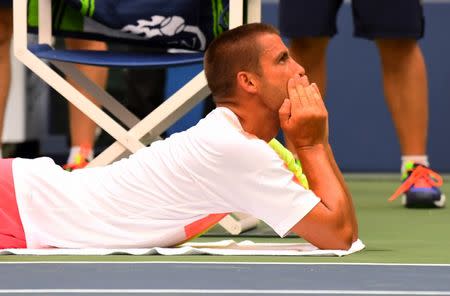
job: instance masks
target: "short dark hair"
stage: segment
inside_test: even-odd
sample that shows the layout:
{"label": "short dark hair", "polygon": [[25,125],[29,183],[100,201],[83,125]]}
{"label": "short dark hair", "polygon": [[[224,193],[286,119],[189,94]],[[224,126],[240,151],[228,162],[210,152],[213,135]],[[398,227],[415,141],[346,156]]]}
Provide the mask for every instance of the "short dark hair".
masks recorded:
{"label": "short dark hair", "polygon": [[271,25],[257,23],[243,25],[223,33],[211,42],[206,51],[204,61],[204,68],[207,81],[213,96],[216,100],[233,95],[236,85],[236,74],[240,71],[250,71],[259,74],[261,73],[259,59],[261,54],[261,50],[256,38],[265,33],[279,35],[279,31]]}

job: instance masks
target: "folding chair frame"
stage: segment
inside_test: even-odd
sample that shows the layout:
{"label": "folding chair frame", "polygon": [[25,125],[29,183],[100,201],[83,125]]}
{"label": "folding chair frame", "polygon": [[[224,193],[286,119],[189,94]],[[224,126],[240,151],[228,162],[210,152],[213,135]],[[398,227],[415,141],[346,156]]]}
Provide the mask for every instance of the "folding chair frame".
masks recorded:
{"label": "folding chair frame", "polygon": [[[162,133],[203,99],[207,97],[210,93],[203,70],[170,97],[161,105],[140,121],[137,117],[119,103],[103,89],[92,82],[71,63],[54,61],[49,61],[67,76],[71,78],[97,99],[104,108],[109,111],[130,130],[127,130],[121,125],[93,103],[49,66],[28,49],[27,32],[27,0],[13,0],[14,36],[13,40],[15,56],[29,68],[116,140],[111,146],[106,149],[91,162],[88,166],[99,166],[108,164],[123,156],[137,151],[158,138]],[[38,39],[39,44],[46,44],[51,45],[52,41],[51,14],[51,0],[39,0],[38,12],[39,16]],[[236,214],[240,221],[229,215],[219,222],[227,231],[233,234],[237,234],[250,228],[255,227],[258,220],[248,215]],[[229,27],[233,28],[243,24],[244,0],[229,0],[230,11]],[[261,0],[247,0],[247,23],[259,22],[261,18]]]}

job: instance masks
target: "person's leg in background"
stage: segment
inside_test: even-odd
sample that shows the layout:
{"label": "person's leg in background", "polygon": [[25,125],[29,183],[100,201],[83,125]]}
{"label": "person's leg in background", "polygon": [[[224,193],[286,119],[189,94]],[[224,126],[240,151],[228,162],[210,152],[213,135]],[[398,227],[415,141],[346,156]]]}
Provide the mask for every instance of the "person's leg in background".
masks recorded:
{"label": "person's leg in background", "polygon": [[290,51],[291,55],[298,63],[304,67],[310,82],[315,82],[319,88],[322,95],[324,96],[326,92],[327,81],[326,58],[326,52],[330,38],[331,37],[305,37],[292,39],[290,46]]}
{"label": "person's leg in background", "polygon": [[[126,89],[125,94],[125,106],[140,119],[142,119],[162,104],[165,98],[165,93],[167,69],[165,68],[143,69],[136,68],[126,69],[124,74],[125,76]],[[129,45],[128,50],[132,52],[143,53],[165,53],[165,50],[150,49],[142,46]],[[166,133],[163,133],[160,137],[165,138]]]}
{"label": "person's leg in background", "polygon": [[[298,0],[294,1],[286,0],[280,0],[279,7],[279,26],[281,35],[291,39],[289,50],[291,55],[298,63],[304,67],[310,82],[315,82],[318,86],[324,98],[325,98],[327,76],[326,65],[326,53],[329,41],[337,32],[336,21],[336,16],[339,9],[342,4],[342,0]],[[291,143],[287,142],[287,147],[292,151]]]}
{"label": "person's leg in background", "polygon": [[280,0],[279,7],[279,25],[281,36],[291,38],[289,51],[291,55],[298,63],[304,67],[310,82],[315,82],[318,86],[323,96],[325,97],[326,83],[326,53],[329,41],[337,32],[336,21],[337,12],[342,4],[342,0],[299,0],[295,1],[285,0]]}
{"label": "person's leg in background", "polygon": [[[399,141],[401,150],[401,173],[403,182],[411,175],[418,165],[429,167],[427,152],[428,108],[428,87],[425,61],[417,40],[424,36],[424,20],[422,4],[419,0],[381,0],[375,1],[353,0],[353,6],[355,25],[355,36],[374,40],[380,54],[382,69],[385,99],[391,114]],[[442,197],[439,190],[432,186],[433,181],[429,177],[418,180],[412,188],[406,188],[406,202],[414,200],[425,191],[429,191],[430,198],[440,202]]]}
{"label": "person's leg in background", "polygon": [[125,95],[126,101],[125,103],[128,109],[139,118],[142,119],[164,102],[164,93],[166,81],[166,69],[128,69],[125,74],[125,78],[127,86],[126,94]]}
{"label": "person's leg in background", "polygon": [[415,40],[411,39],[398,40],[386,39],[377,39],[376,41],[380,54],[382,66],[384,91],[386,100],[393,119],[400,144],[402,155],[405,158],[415,158],[416,162],[427,165],[426,152],[428,121],[428,93],[426,68],[423,55],[419,46]]}
{"label": "person's leg in background", "polygon": [[[94,151],[94,145],[96,134],[97,125],[79,110],[71,104],[69,106],[69,123],[71,148],[66,167],[68,170],[82,167],[88,163],[86,162],[92,160]],[[80,71],[99,86],[105,89],[108,75],[108,69],[103,67],[97,67],[85,65],[77,65]],[[80,49],[89,50],[106,50],[107,46],[104,42],[67,38],[65,40],[66,48],[76,50]],[[99,105],[91,96],[86,93],[75,83],[69,79],[68,81],[96,104]]]}
{"label": "person's leg in background", "polygon": [[12,14],[11,1],[7,1],[4,3],[2,3],[6,1],[0,1],[0,159],[2,156],[2,140],[4,123],[4,119],[7,100],[10,86],[11,74],[10,47],[12,32]]}

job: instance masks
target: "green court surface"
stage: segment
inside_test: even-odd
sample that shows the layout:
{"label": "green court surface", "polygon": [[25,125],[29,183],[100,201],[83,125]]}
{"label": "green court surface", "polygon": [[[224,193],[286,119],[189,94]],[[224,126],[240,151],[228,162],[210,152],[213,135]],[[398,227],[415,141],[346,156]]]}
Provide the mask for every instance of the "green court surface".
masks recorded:
{"label": "green court surface", "polygon": [[[400,198],[391,204],[387,200],[397,187],[399,183],[397,176],[375,175],[350,175],[346,177],[355,203],[359,224],[360,237],[366,245],[366,249],[361,252],[341,258],[335,257],[252,256],[214,256],[208,255],[186,256],[131,256],[127,255],[103,256],[0,256],[0,261],[121,261],[164,261],[227,262],[288,262],[373,263],[446,264],[450,264],[450,209],[406,209],[400,205]],[[302,239],[294,238],[256,237],[242,235],[238,237],[220,237],[208,236],[197,238],[198,241],[214,241],[231,238],[237,240],[249,239],[258,242],[300,242]],[[443,188],[443,192],[450,194],[450,179],[446,176]],[[270,232],[265,225],[261,225],[259,230],[262,234]],[[217,233],[218,229],[214,228],[212,233]]]}

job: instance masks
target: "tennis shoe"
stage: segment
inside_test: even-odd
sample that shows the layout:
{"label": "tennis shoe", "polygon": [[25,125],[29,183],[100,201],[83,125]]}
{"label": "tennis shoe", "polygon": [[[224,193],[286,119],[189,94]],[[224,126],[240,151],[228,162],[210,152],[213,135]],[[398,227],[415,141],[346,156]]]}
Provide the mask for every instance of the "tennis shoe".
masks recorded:
{"label": "tennis shoe", "polygon": [[81,154],[83,153],[77,153],[73,159],[73,162],[68,163],[63,166],[63,169],[70,172],[74,170],[79,169],[86,167],[89,163],[89,161]]}
{"label": "tennis shoe", "polygon": [[76,170],[81,169],[87,166],[92,158],[92,148],[88,147],[81,146],[78,150],[73,152],[74,154],[69,157],[68,163],[63,166],[63,169],[70,172]]}
{"label": "tennis shoe", "polygon": [[393,195],[389,199],[389,201],[393,201],[401,195],[402,197],[402,204],[408,208],[440,208],[445,207],[446,197],[439,188],[443,183],[443,179],[438,173],[423,165],[411,162],[405,164],[405,172],[402,178],[402,183]]}

